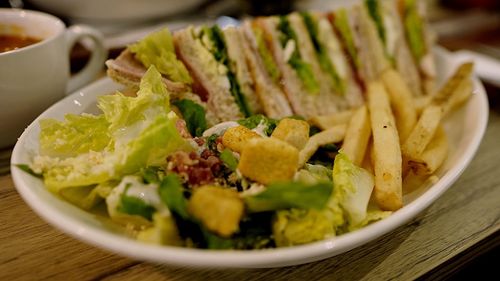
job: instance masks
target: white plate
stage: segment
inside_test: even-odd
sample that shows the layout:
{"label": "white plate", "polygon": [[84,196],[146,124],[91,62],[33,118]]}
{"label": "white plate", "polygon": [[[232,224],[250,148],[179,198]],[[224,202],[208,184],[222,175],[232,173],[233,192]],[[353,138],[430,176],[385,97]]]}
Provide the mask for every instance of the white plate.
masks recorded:
{"label": "white plate", "polygon": [[[35,212],[54,226],[76,238],[96,246],[101,247],[122,255],[142,260],[179,265],[210,267],[276,267],[306,263],[334,256],[364,244],[406,223],[427,207],[454,183],[472,159],[479,145],[486,128],[488,116],[488,104],[484,89],[478,80],[474,78],[474,93],[465,106],[450,115],[445,122],[445,128],[450,138],[450,152],[447,161],[437,173],[441,180],[432,186],[422,187],[404,197],[405,205],[391,216],[357,231],[334,238],[304,245],[285,248],[248,251],[219,251],[151,245],[139,242],[113,231],[94,216],[62,200],[48,192],[41,181],[12,166],[12,176],[19,193]],[[65,113],[80,113],[84,112],[97,113],[95,102],[97,96],[113,92],[121,87],[106,78],[86,87],[54,105],[37,118],[25,131],[19,139],[13,151],[12,164],[29,163],[38,150],[39,119],[48,117],[61,119]],[[450,75],[459,62],[443,50],[437,50],[438,70],[444,76]]]}

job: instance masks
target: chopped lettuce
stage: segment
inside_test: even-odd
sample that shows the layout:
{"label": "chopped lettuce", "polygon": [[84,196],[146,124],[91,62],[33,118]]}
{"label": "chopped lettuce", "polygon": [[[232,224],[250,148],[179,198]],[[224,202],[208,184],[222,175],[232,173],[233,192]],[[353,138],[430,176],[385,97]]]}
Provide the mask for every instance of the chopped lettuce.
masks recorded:
{"label": "chopped lettuce", "polygon": [[227,148],[223,150],[219,156],[223,163],[232,171],[236,171],[238,164],[238,160],[228,148]]}
{"label": "chopped lettuce", "polygon": [[290,44],[289,42],[293,42],[294,48],[292,53],[290,57],[287,62],[296,72],[299,77],[303,83],[307,91],[311,94],[318,94],[320,89],[319,84],[313,73],[311,65],[305,62],[301,57],[298,48],[298,42],[297,37],[295,32],[292,28],[286,16],[280,16],[280,20],[278,25],[278,29],[280,33],[279,39],[283,48]]}
{"label": "chopped lettuce", "polygon": [[[158,205],[159,201],[156,195],[157,186],[155,185],[144,184],[139,177],[130,175],[122,178],[118,185],[113,188],[106,198],[107,211],[111,219],[114,221],[132,228],[137,228],[148,227],[152,225],[151,219],[154,212],[158,209],[166,207]],[[61,190],[63,194],[66,190]]]}
{"label": "chopped lettuce", "polygon": [[404,0],[404,25],[410,49],[414,57],[418,61],[420,61],[427,51],[426,48],[424,36],[424,21],[419,13],[417,5],[418,5],[417,1],[413,0]]}
{"label": "chopped lettuce", "polygon": [[224,37],[222,30],[216,25],[210,27],[205,27],[203,28],[201,36],[207,36],[210,42],[209,47],[211,52],[215,58],[218,62],[224,64],[228,70],[227,75],[230,85],[230,92],[239,108],[241,113],[246,117],[252,115],[251,110],[242,91],[238,82],[235,74],[231,66],[230,60],[228,56],[226,43]]}
{"label": "chopped lettuce", "polygon": [[89,210],[95,206],[100,202],[101,202],[104,197],[101,197],[96,186],[79,186],[65,189],[60,192],[61,197],[62,197],[69,202],[85,210]]}
{"label": "chopped lettuce", "polygon": [[349,25],[349,21],[346,9],[342,8],[337,10],[335,14],[333,23],[335,27],[339,33],[341,38],[342,38],[346,49],[350,57],[353,61],[356,68],[360,67],[361,63],[358,56],[353,33]]}
{"label": "chopped lettuce", "polygon": [[156,211],[155,207],[148,204],[139,198],[132,196],[127,195],[128,190],[131,186],[130,184],[125,187],[125,191],[121,194],[120,203],[118,206],[118,211],[124,213],[132,215],[138,215],[143,217],[151,221],[153,213]]}
{"label": "chopped lettuce", "polygon": [[109,124],[103,115],[96,116],[89,114],[76,115],[72,114],[67,114],[64,121],[60,121],[53,119],[42,119],[40,122],[41,133],[40,134],[40,154],[61,157],[70,157],[91,151],[101,151],[109,144],[110,140],[108,133]]}
{"label": "chopped lettuce", "polygon": [[266,117],[266,116],[259,114],[257,114],[244,119],[238,120],[237,123],[248,128],[249,129],[254,129],[258,127],[259,126],[265,126],[264,133],[268,136],[270,136],[276,127],[278,123],[278,120]]}
{"label": "chopped lettuce", "polygon": [[265,190],[255,195],[245,197],[244,200],[248,211],[253,212],[259,212],[293,208],[316,209],[321,209],[325,206],[332,191],[332,183],[328,181],[323,181],[312,185],[306,184],[299,182],[287,182],[270,184]]}
{"label": "chopped lettuce", "polygon": [[207,128],[207,125],[205,109],[200,105],[191,100],[185,99],[181,99],[172,103],[178,108],[181,113],[183,118],[186,122],[187,127],[191,135],[194,136],[200,137]]}
{"label": "chopped lettuce", "polygon": [[258,51],[266,69],[271,78],[277,83],[278,83],[281,76],[280,70],[276,64],[270,51],[265,42],[264,33],[261,28],[255,26],[252,28],[255,36],[257,45]]}
{"label": "chopped lettuce", "polygon": [[[371,222],[388,216],[390,213],[374,210],[367,211],[368,203],[373,187],[373,178],[367,171],[352,164],[344,154],[340,153],[336,157],[333,172],[333,192],[327,199],[326,205],[321,209],[302,208],[300,209],[278,210],[273,225],[273,233],[277,246],[288,246],[308,243],[357,229]],[[299,177],[304,181],[311,183],[324,181],[327,177],[325,168],[318,165],[309,165],[303,170],[299,171]]]}
{"label": "chopped lettuce", "polygon": [[375,24],[378,34],[384,45],[387,43],[384,25],[383,22],[382,13],[381,13],[379,4],[377,0],[364,0],[365,6],[366,6],[370,16],[373,20]]}
{"label": "chopped lettuce", "polygon": [[328,52],[326,48],[319,39],[318,30],[318,24],[311,14],[307,12],[302,12],[301,15],[305,24],[306,28],[307,28],[317,55],[318,61],[322,70],[328,74],[331,78],[335,91],[340,94],[345,94],[345,87],[344,83],[338,74],[332,62],[329,57]]}
{"label": "chopped lettuce", "polygon": [[158,166],[147,166],[149,167],[141,168],[140,173],[141,176],[145,183],[152,183],[159,184],[160,182],[160,177],[164,176],[164,171]]}
{"label": "chopped lettuce", "polygon": [[137,240],[148,243],[164,245],[182,246],[183,242],[179,234],[174,218],[170,215],[164,215],[159,213],[155,213],[152,217],[153,222],[153,226],[145,229],[139,232],[137,236]]}
{"label": "chopped lettuce", "polygon": [[160,73],[165,75],[172,81],[191,84],[193,81],[183,62],[177,59],[171,33],[167,28],[165,28],[152,33],[136,43],[129,46],[129,50],[134,53],[136,58],[148,69],[152,64],[157,68]]}
{"label": "chopped lettuce", "polygon": [[390,211],[383,211],[377,208],[372,209],[368,208],[365,218],[357,224],[353,224],[349,225],[347,230],[349,231],[353,231],[361,228],[373,222],[381,220],[386,218],[392,214],[392,212]]}
{"label": "chopped lettuce", "polygon": [[165,205],[173,212],[179,215],[182,219],[188,220],[190,217],[187,210],[187,201],[183,194],[184,189],[177,175],[171,174],[164,177],[159,187],[159,192],[160,198]]}
{"label": "chopped lettuce", "polygon": [[335,191],[335,195],[341,206],[346,212],[348,219],[348,223],[351,225],[358,225],[367,217],[367,208],[374,185],[373,176],[367,171],[353,164],[344,153],[339,153],[335,158],[333,170],[333,180],[336,188]]}
{"label": "chopped lettuce", "polygon": [[[137,172],[143,167],[164,164],[167,154],[180,149],[190,149],[190,145],[182,138],[175,127],[176,115],[170,110],[168,94],[161,80],[161,76],[152,65],[143,77],[137,97],[127,97],[119,93],[112,95],[101,96],[98,103],[99,108],[103,111],[103,116],[109,125],[106,133],[97,134],[107,140],[108,144],[99,146],[104,148],[98,151],[90,150],[71,157],[61,158],[59,152],[35,157],[32,167],[35,172],[43,174],[46,186],[54,192],[59,192],[61,188],[98,184],[130,174]],[[58,134],[58,141],[68,147],[72,147],[81,142],[81,134]],[[57,138],[42,129],[41,135],[45,138]],[[59,124],[63,127],[75,126],[74,122],[66,122]],[[51,131],[55,134],[62,131],[68,132],[72,130],[63,129]],[[82,120],[86,122],[89,118],[68,120]]]}
{"label": "chopped lettuce", "polygon": [[329,169],[322,165],[315,165],[306,163],[303,169],[301,169],[296,173],[295,178],[296,180],[310,185],[315,184],[322,181],[332,181],[331,169]]}
{"label": "chopped lettuce", "polygon": [[303,244],[324,239],[330,237],[335,236],[335,224],[331,222],[327,212],[319,210],[309,209],[291,209],[289,210],[281,210],[276,213],[275,219],[273,225],[273,233],[275,242],[278,247]]}

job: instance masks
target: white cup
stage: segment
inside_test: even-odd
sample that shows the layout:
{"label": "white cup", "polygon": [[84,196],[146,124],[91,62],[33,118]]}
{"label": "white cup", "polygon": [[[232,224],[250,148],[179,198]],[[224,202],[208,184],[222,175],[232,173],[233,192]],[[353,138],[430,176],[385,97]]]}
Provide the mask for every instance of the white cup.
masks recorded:
{"label": "white cup", "polygon": [[[86,26],[77,25],[66,28],[61,20],[51,15],[35,11],[12,9],[0,9],[0,34],[7,35],[22,35],[34,38],[41,39],[41,41],[31,45],[10,51],[0,53],[0,148],[14,144],[24,129],[28,125],[43,111],[61,98],[93,80],[102,71],[108,51],[104,48],[102,36],[98,31]],[[75,43],[83,39],[91,41],[91,57],[86,66],[78,73],[70,78],[69,54]]]}

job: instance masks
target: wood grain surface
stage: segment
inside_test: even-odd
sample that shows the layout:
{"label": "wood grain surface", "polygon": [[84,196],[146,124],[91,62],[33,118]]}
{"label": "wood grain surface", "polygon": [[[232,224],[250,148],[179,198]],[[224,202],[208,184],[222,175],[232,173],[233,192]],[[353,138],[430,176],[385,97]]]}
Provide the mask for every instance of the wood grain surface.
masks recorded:
{"label": "wood grain surface", "polygon": [[500,137],[500,109],[498,104],[492,107],[487,131],[477,154],[470,165],[456,183],[433,204],[410,223],[370,243],[335,257],[305,265],[271,269],[243,270],[219,270],[180,268],[137,261],[115,255],[82,243],[60,232],[43,221],[24,203],[14,188],[10,175],[0,176],[0,280],[183,280],[335,280],[407,280],[416,278],[430,271],[456,255],[461,253],[500,229],[500,177],[498,173],[500,164],[500,150],[498,146]]}

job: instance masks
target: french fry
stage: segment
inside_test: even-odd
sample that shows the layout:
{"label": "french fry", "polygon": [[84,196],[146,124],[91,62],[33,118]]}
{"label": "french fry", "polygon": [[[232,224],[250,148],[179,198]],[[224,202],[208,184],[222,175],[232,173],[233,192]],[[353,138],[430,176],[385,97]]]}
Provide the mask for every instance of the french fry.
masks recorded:
{"label": "french fry", "polygon": [[411,168],[415,174],[420,176],[433,174],[443,163],[447,157],[448,149],[448,140],[445,132],[441,125],[439,126],[433,138],[428,145],[425,150],[422,154],[418,159],[410,159],[408,164]]}
{"label": "french fry", "polygon": [[363,106],[355,111],[347,127],[344,140],[342,146],[343,153],[348,156],[348,157],[355,165],[360,166],[363,160],[371,134],[371,126],[368,113],[366,106]]}
{"label": "french fry", "polygon": [[449,112],[457,108],[467,101],[472,94],[473,87],[472,82],[470,79],[464,79],[458,86],[448,100],[442,105],[443,107],[444,113],[445,115]]}
{"label": "french fry", "polygon": [[401,76],[400,73],[393,69],[387,69],[381,76],[383,83],[389,94],[392,108],[396,121],[396,125],[398,129],[401,145],[410,134],[417,121],[417,113],[411,92],[407,85]]}
{"label": "french fry", "polygon": [[345,135],[347,125],[338,125],[331,128],[316,134],[310,137],[304,148],[300,151],[299,156],[299,167],[301,167],[312,157],[319,147],[327,144],[336,143],[342,141]]}
{"label": "french fry", "polygon": [[392,113],[387,92],[381,82],[370,82],[367,87],[368,103],[370,114],[373,139],[373,164],[375,180],[374,197],[381,209],[394,211],[402,207],[402,160],[398,133],[396,127],[394,117]]}
{"label": "french fry", "polygon": [[412,159],[418,159],[429,143],[434,135],[437,128],[438,127],[443,114],[443,110],[441,106],[432,104],[426,107],[408,138],[403,145],[401,149],[402,149],[403,158],[404,158],[406,162]]}
{"label": "french fry", "polygon": [[473,68],[473,63],[469,62],[467,63],[463,63],[447,81],[443,87],[433,96],[432,101],[433,104],[441,105],[446,104],[449,100],[451,95],[460,87],[464,80],[469,80],[471,76]]}
{"label": "french fry", "polygon": [[429,186],[435,184],[439,179],[439,177],[435,175],[417,175],[411,171],[404,177],[403,184],[403,194],[408,194],[424,186]]}
{"label": "french fry", "polygon": [[409,136],[402,146],[403,162],[403,171],[406,174],[410,160],[418,164],[421,155],[429,144],[435,133],[444,115],[464,102],[470,97],[472,90],[472,84],[470,78],[472,71],[473,63],[463,63],[456,71],[445,84],[424,109],[417,123]]}
{"label": "french fry", "polygon": [[417,115],[418,116],[420,116],[423,111],[430,103],[432,99],[432,96],[426,95],[428,96],[423,96],[415,97],[414,99],[414,103]]}
{"label": "french fry", "polygon": [[333,127],[338,125],[347,124],[351,118],[353,114],[354,110],[346,110],[327,115],[323,115],[315,116],[308,120],[308,122],[312,125],[316,126],[323,130],[326,130]]}

